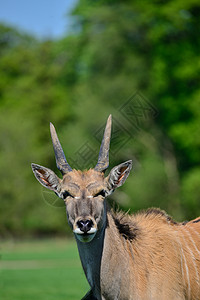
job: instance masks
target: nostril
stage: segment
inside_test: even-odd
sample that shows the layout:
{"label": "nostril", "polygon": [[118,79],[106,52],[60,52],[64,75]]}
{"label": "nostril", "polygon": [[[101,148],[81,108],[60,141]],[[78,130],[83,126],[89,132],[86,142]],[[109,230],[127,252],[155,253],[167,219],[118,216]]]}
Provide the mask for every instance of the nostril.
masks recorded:
{"label": "nostril", "polygon": [[79,220],[78,222],[77,220],[77,225],[81,231],[84,231],[82,232],[86,233],[91,229],[94,224],[92,220]]}
{"label": "nostril", "polygon": [[91,228],[94,224],[92,220],[86,220],[86,225]]}
{"label": "nostril", "polygon": [[78,222],[77,220],[77,225],[79,228],[80,230],[81,228],[81,231],[84,226],[84,221],[83,220],[79,220]]}

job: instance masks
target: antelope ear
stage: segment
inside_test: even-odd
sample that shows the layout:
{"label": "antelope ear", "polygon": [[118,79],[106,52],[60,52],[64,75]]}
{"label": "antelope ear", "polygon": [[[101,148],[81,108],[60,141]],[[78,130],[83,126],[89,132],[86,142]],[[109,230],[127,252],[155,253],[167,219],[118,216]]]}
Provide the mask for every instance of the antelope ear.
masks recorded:
{"label": "antelope ear", "polygon": [[111,192],[112,192],[118,187],[119,187],[124,184],[125,180],[126,180],[130,173],[130,171],[132,167],[132,160],[129,160],[119,165],[114,167],[110,172],[110,173],[107,178],[108,182],[108,187],[110,191]]}
{"label": "antelope ear", "polygon": [[37,180],[45,187],[53,191],[57,194],[59,194],[61,188],[60,187],[60,181],[61,181],[53,171],[49,169],[39,165],[32,163],[31,166],[34,174]]}

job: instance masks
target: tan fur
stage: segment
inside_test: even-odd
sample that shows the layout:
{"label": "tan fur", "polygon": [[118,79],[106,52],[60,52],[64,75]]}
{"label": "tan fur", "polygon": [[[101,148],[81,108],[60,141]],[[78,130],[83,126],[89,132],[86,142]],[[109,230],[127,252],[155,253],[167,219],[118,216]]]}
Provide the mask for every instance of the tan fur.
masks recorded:
{"label": "tan fur", "polygon": [[94,195],[99,191],[104,188],[104,178],[103,174],[98,172],[93,169],[86,170],[82,172],[83,171],[73,169],[72,172],[66,174],[63,178],[61,185],[62,189],[70,191],[73,195],[80,196],[80,194],[83,190],[85,191],[87,195]]}
{"label": "tan fur", "polygon": [[[189,299],[194,300],[200,299],[200,222],[194,223],[194,220],[189,222],[185,225],[174,222],[161,212],[157,210],[156,213],[145,213],[145,212],[130,216],[125,216],[123,220],[124,223],[134,224],[137,228],[137,234],[134,240],[130,240],[119,234],[114,225],[114,218],[119,216],[108,215],[109,225],[105,238],[105,243],[102,268],[102,293],[106,299],[115,299],[107,297],[112,292],[112,287],[116,288],[114,281],[119,280],[118,285],[120,288],[120,294],[118,299],[159,300]],[[114,280],[112,274],[119,274],[118,279],[114,276]]]}

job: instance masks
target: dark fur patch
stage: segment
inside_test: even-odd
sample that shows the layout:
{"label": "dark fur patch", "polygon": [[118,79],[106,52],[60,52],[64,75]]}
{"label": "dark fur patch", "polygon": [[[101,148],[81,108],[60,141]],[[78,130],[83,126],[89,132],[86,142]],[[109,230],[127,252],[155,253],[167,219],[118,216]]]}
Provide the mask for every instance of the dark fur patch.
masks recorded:
{"label": "dark fur patch", "polygon": [[164,218],[167,222],[176,225],[174,224],[178,224],[177,222],[173,220],[171,216],[167,215],[166,212],[157,208],[150,208],[148,209],[143,213],[147,216],[152,215],[156,216],[154,215],[158,215]]}
{"label": "dark fur patch", "polygon": [[196,220],[191,223],[196,223],[200,222],[200,218]]}
{"label": "dark fur patch", "polygon": [[189,221],[185,221],[180,224],[185,225],[188,223],[188,222]]}
{"label": "dark fur patch", "polygon": [[137,238],[139,231],[137,224],[130,220],[130,218],[128,214],[119,212],[119,213],[114,214],[113,217],[115,224],[120,234],[121,235],[127,240],[133,241],[134,240]]}

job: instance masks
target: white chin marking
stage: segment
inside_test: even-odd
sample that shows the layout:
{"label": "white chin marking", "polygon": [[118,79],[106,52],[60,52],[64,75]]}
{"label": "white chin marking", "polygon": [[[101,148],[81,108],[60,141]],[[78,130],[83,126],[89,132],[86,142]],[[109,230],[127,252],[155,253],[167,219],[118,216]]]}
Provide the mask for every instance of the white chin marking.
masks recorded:
{"label": "white chin marking", "polygon": [[91,228],[87,233],[87,234],[91,234],[96,233],[97,229],[95,228]]}
{"label": "white chin marking", "polygon": [[[85,232],[81,231],[78,227],[72,231],[76,234],[83,235],[84,234],[85,236],[86,234],[83,233]],[[97,229],[95,228],[91,228],[87,233],[88,235],[91,234],[96,233]]]}
{"label": "white chin marking", "polygon": [[81,235],[85,233],[82,231],[77,227],[75,230],[72,231],[76,234],[81,234]]}

